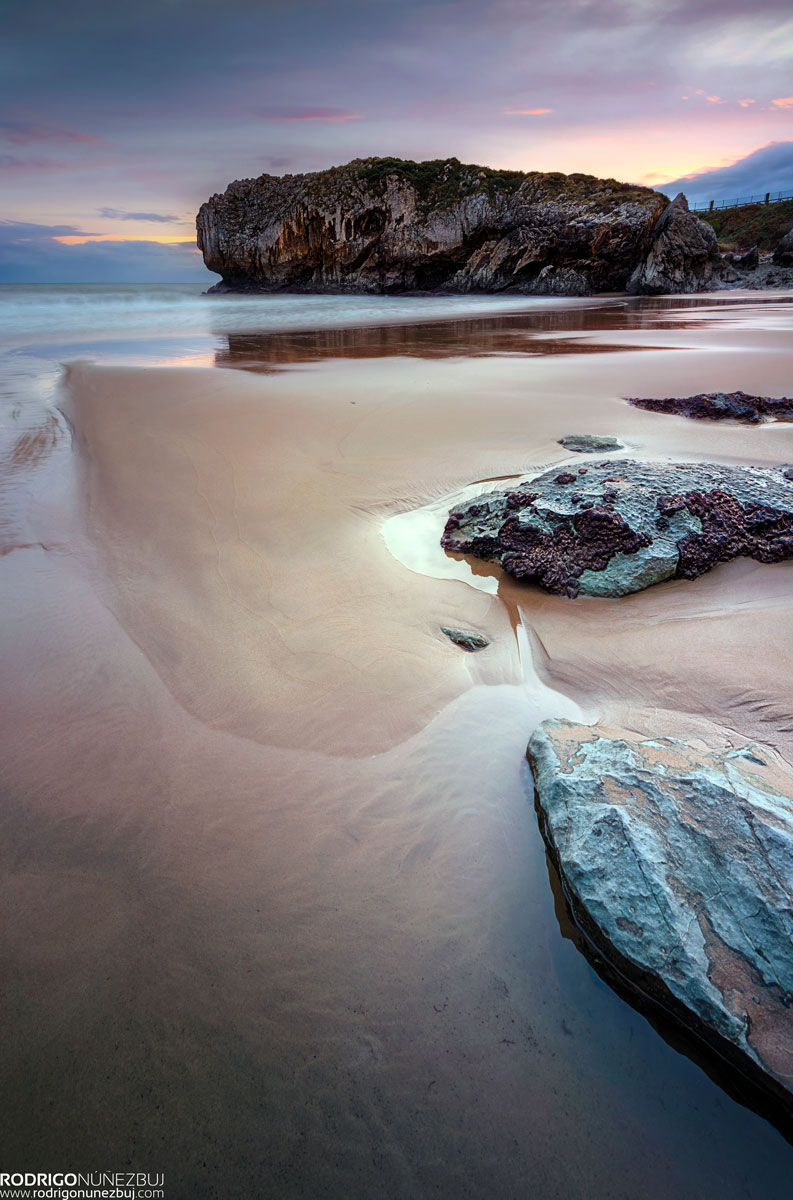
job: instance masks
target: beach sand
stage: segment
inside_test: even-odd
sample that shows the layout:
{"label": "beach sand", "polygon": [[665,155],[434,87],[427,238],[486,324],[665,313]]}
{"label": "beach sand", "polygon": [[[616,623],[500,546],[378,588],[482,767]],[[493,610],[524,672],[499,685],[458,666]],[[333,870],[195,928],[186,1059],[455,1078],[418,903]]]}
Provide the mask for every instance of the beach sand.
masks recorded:
{"label": "beach sand", "polygon": [[[445,555],[436,542],[446,509],[462,489],[576,459],[556,443],[565,433],[615,433],[633,456],[754,463],[793,462],[793,425],[720,426],[631,409],[621,397],[738,389],[776,396],[790,390],[792,303],[784,294],[693,306],[684,301],[584,308],[542,328],[390,326],[385,333],[233,341],[208,369],[70,366],[53,409],[11,446],[24,483],[2,491],[5,601],[0,692],[4,732],[3,889],[12,920],[0,946],[10,982],[1,1069],[13,1103],[3,1122],[10,1169],[136,1169],[165,1172],[167,1197],[670,1197],[783,1195],[793,1151],[771,1126],[733,1101],[600,981],[559,928],[523,752],[537,722],[559,714],[726,744],[757,738],[793,762],[790,686],[793,613],[792,564],[729,563],[695,582],[670,583],[618,601],[560,599]],[[479,631],[492,641],[486,652],[468,656],[440,633],[441,624]]]}

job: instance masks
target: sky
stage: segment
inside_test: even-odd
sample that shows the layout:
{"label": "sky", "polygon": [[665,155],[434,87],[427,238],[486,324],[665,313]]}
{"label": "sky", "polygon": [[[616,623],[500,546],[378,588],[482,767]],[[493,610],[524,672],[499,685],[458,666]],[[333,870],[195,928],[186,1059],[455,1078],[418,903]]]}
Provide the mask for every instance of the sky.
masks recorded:
{"label": "sky", "polygon": [[457,159],[503,168],[592,173],[660,187],[672,181],[697,198],[775,190],[793,190],[793,8],[785,0],[507,0],[173,0],[5,0],[0,75],[0,280],[211,280],[194,248],[194,216],[201,202],[236,178],[313,170],[372,155]]}

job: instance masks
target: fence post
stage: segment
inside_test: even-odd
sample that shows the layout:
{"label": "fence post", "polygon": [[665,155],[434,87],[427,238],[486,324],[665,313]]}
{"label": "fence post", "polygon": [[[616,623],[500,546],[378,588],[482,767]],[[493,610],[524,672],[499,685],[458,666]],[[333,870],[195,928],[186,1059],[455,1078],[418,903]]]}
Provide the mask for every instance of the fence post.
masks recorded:
{"label": "fence post", "polygon": [[714,201],[715,200],[711,199],[709,205],[709,211],[712,212],[714,208]]}
{"label": "fence post", "polygon": [[766,193],[765,195],[765,199],[764,201],[765,205],[768,205],[770,200],[770,193]]}

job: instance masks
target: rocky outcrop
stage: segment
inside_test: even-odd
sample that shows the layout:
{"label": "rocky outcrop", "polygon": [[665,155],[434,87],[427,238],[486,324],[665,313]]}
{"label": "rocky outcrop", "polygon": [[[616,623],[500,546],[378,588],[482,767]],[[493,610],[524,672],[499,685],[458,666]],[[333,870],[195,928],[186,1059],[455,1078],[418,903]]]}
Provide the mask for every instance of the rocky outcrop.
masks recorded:
{"label": "rocky outcrop", "polygon": [[648,398],[626,397],[627,402],[635,407],[654,412],[684,416],[692,419],[731,420],[753,424],[760,423],[770,418],[787,421],[793,420],[793,398],[783,397],[778,398],[755,396],[740,391],[731,393],[705,393],[687,397]]}
{"label": "rocky outcrop", "polygon": [[771,254],[757,255],[757,261],[751,251],[745,255],[723,254],[718,274],[720,287],[730,289],[764,290],[793,287],[793,265],[786,266],[776,261]]}
{"label": "rocky outcrop", "polygon": [[753,246],[744,253],[733,255],[731,260],[733,265],[740,270],[747,271],[753,271],[757,269],[760,263],[759,251],[757,246]]}
{"label": "rocky outcrop", "polygon": [[793,266],[793,229],[791,229],[780,241],[773,254],[773,259],[774,263],[784,266]]}
{"label": "rocky outcrop", "polygon": [[528,750],[543,830],[574,917],[591,946],[603,956],[635,994],[656,1002],[782,1103],[789,1116],[793,1106],[793,781],[764,748],[752,744],[722,755],[667,738],[648,739],[626,732],[549,720],[533,735]]}
{"label": "rocky outcrop", "polygon": [[710,226],[691,213],[685,196],[680,192],[659,217],[653,233],[652,243],[646,259],[636,267],[628,282],[627,291],[633,294],[691,293],[718,287],[721,264],[716,234]]}
{"label": "rocky outcrop", "polygon": [[456,159],[423,163],[391,159],[367,159],[313,174],[239,180],[201,206],[197,219],[198,242],[207,267],[223,278],[214,290],[398,291],[425,290],[516,292],[556,295],[584,295],[591,292],[622,291],[635,268],[645,260],[667,198],[650,189],[587,176],[493,170],[459,163]]}
{"label": "rocky outcrop", "polygon": [[450,512],[441,543],[446,550],[493,561],[514,577],[532,581],[555,594],[612,597],[628,594],[672,578],[694,579],[719,563],[742,555],[770,564],[793,556],[793,472],[789,468],[731,467],[703,464],[644,463],[620,459],[585,466],[557,467],[512,489],[487,493]]}
{"label": "rocky outcrop", "polygon": [[483,635],[453,627],[441,626],[441,632],[456,645],[466,651],[472,653],[487,648],[491,642]]}
{"label": "rocky outcrop", "polygon": [[571,451],[579,453],[599,453],[616,451],[624,448],[621,442],[613,436],[601,435],[583,434],[579,435],[567,435],[559,440],[559,444]]}

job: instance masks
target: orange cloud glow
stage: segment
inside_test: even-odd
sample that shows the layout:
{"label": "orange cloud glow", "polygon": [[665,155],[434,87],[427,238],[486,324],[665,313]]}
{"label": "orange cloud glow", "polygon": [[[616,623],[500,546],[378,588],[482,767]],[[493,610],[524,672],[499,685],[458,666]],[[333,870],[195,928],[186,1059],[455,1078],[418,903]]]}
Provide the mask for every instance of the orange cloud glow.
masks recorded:
{"label": "orange cloud glow", "polygon": [[755,99],[749,98],[744,98],[739,101],[740,106],[745,108],[750,106],[756,103]]}
{"label": "orange cloud glow", "polygon": [[771,101],[773,105],[784,109],[793,108],[793,96],[787,96],[789,97],[778,98]]}
{"label": "orange cloud glow", "polygon": [[53,240],[65,245],[82,245],[87,243],[102,242],[153,242],[163,244],[171,244],[194,245],[191,240],[185,239],[184,235],[170,236],[149,236],[121,235],[114,233],[95,235],[70,235],[54,236]]}
{"label": "orange cloud glow", "polygon": [[529,115],[536,116],[551,114],[554,110],[550,108],[536,108],[532,109],[505,109],[504,111],[505,115]]}

